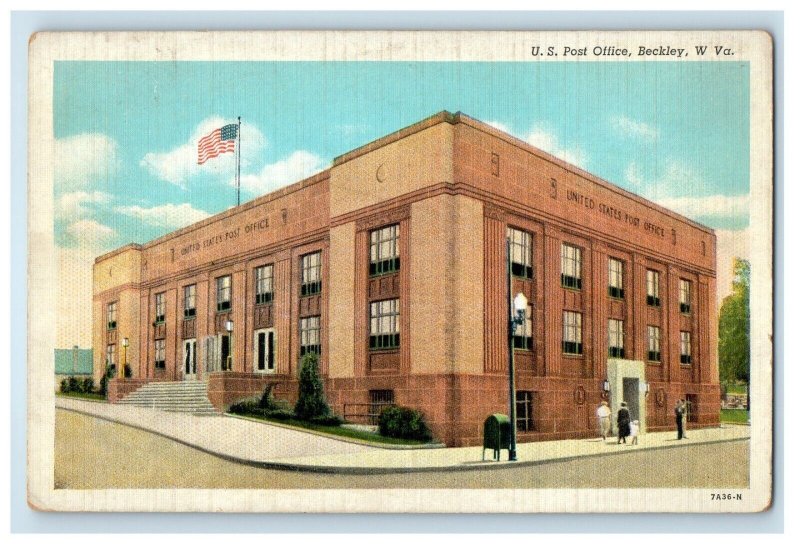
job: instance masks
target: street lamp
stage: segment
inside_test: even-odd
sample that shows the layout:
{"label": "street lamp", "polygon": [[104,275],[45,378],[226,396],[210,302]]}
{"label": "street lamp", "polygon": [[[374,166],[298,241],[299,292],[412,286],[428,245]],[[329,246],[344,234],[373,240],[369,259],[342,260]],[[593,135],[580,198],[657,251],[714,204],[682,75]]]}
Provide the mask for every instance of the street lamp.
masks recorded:
{"label": "street lamp", "polygon": [[120,370],[118,373],[118,379],[124,379],[125,375],[125,369],[127,362],[127,349],[129,345],[129,340],[127,336],[122,339],[122,345],[123,351],[122,362]]}
{"label": "street lamp", "polygon": [[512,274],[511,251],[511,241],[507,238],[507,279],[509,311],[508,343],[509,357],[509,402],[510,426],[509,461],[516,461],[516,401],[514,355],[514,336],[518,326],[524,326],[528,302],[524,294],[520,292],[512,299]]}
{"label": "street lamp", "polygon": [[230,354],[228,355],[227,370],[232,370],[232,365],[234,358],[234,345],[233,332],[234,324],[232,320],[228,319],[225,323],[225,328],[229,335]]}

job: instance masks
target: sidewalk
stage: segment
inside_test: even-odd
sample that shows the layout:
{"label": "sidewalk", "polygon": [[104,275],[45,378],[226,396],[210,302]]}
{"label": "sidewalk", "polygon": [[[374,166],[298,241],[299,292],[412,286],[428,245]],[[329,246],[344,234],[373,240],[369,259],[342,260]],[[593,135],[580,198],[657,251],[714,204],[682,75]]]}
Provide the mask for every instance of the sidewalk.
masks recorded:
{"label": "sidewalk", "polygon": [[507,462],[508,452],[503,449],[500,462],[492,461],[492,451],[486,450],[487,461],[481,461],[482,451],[481,447],[395,450],[348,442],[258,422],[228,417],[199,417],[186,414],[155,411],[136,407],[98,403],[56,397],[57,407],[128,425],[158,434],[203,451],[232,461],[265,468],[315,472],[359,474],[496,469],[568,460],[581,457],[619,454],[646,449],[678,447],[749,439],[750,427],[741,425],[726,425],[720,428],[691,430],[687,440],[677,441],[675,432],[648,433],[640,436],[638,446],[617,445],[615,437],[604,442],[598,439],[586,439],[523,443],[517,446],[517,462]]}

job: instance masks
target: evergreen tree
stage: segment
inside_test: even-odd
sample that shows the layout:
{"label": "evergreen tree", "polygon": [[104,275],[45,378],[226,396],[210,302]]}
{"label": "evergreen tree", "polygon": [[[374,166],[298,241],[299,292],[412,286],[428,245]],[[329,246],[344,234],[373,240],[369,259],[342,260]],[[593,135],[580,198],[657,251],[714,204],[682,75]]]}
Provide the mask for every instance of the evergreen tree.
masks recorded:
{"label": "evergreen tree", "polygon": [[720,310],[719,327],[719,355],[720,377],[723,382],[743,381],[749,383],[750,357],[750,312],[749,305],[750,283],[750,264],[747,260],[735,258],[733,263],[734,277],[732,284],[732,293],[725,298]]}
{"label": "evergreen tree", "polygon": [[324,417],[330,415],[330,409],[325,399],[322,380],[319,375],[318,360],[317,354],[313,353],[306,353],[301,360],[301,370],[299,378],[299,393],[298,400],[295,406],[295,413],[297,417],[304,420],[308,420],[318,417]]}

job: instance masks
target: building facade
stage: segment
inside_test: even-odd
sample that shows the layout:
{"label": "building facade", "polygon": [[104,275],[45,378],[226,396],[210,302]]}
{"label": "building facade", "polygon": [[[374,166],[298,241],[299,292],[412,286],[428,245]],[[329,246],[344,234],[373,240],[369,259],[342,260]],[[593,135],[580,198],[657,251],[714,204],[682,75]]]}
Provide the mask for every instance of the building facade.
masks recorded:
{"label": "building facade", "polygon": [[481,442],[482,422],[491,413],[508,411],[507,239],[511,244],[512,293],[523,292],[530,302],[525,321],[514,338],[519,441],[587,437],[596,434],[595,407],[604,398],[615,408],[626,399],[645,430],[672,428],[675,400],[689,399],[691,426],[718,425],[719,396],[715,286],[716,238],[712,230],[615,186],[461,113],[443,112],[341,156],[324,172],[142,245],[131,244],[97,258],[94,269],[94,344],[96,381],[107,364],[119,361],[122,338],[130,340],[125,356],[133,378],[109,384],[112,401],[150,381],[207,380],[209,400],[220,410],[273,384],[276,397],[295,400],[300,357],[309,350],[318,353],[328,400],[335,411],[349,419],[361,418],[386,402],[421,409],[438,439],[449,445],[474,445]]}

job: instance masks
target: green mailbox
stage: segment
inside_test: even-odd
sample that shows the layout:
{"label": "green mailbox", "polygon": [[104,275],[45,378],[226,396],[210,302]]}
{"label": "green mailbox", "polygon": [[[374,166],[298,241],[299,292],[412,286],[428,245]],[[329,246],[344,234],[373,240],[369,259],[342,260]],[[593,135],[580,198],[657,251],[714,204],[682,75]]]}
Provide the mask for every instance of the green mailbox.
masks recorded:
{"label": "green mailbox", "polygon": [[500,461],[500,449],[509,449],[510,445],[511,431],[511,426],[509,417],[504,414],[492,414],[484,421],[484,433],[482,459],[485,460],[485,449],[492,449],[495,461]]}

